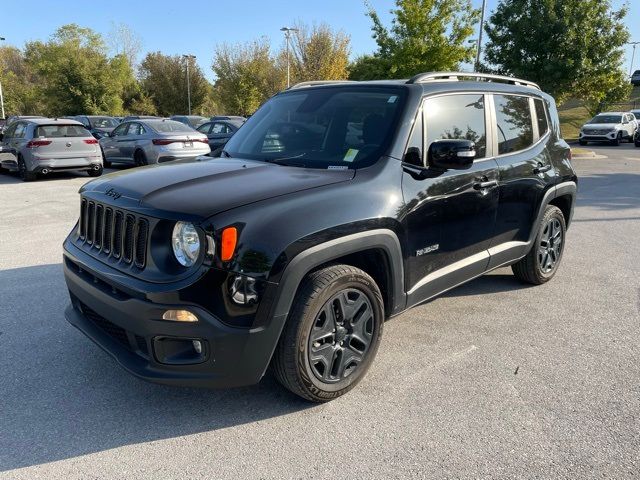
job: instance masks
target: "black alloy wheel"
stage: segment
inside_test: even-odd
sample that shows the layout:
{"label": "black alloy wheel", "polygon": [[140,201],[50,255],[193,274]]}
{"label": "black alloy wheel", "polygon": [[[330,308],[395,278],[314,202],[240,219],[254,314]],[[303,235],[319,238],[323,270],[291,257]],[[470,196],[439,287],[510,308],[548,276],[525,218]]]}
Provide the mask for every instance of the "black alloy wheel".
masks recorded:
{"label": "black alloy wheel", "polygon": [[340,291],[325,303],[313,324],[308,343],[308,358],[313,372],[318,379],[326,383],[335,383],[349,376],[361,364],[367,353],[373,337],[374,315],[371,303],[363,292],[353,288]]}

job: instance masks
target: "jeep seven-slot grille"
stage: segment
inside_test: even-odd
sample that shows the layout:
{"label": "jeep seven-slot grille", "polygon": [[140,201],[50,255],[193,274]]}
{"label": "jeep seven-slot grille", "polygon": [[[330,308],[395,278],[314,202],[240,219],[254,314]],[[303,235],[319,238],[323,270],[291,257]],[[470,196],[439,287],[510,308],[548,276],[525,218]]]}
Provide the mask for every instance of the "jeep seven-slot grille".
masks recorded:
{"label": "jeep seven-slot grille", "polygon": [[118,260],[127,265],[133,265],[141,270],[146,266],[147,244],[149,229],[149,222],[144,218],[119,209],[83,198],[81,202],[81,207],[79,233],[79,241],[90,248],[92,254],[103,254],[110,258]]}

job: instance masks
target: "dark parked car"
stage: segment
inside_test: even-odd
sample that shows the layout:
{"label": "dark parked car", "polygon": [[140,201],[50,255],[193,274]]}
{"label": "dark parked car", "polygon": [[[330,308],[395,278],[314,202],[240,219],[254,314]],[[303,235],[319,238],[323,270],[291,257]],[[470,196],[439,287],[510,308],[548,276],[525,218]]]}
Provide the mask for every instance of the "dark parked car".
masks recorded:
{"label": "dark parked car", "polygon": [[5,123],[0,131],[0,133],[4,133],[4,132],[9,126],[12,123],[19,120],[28,120],[41,118],[45,118],[46,117],[35,115],[11,115],[6,118],[6,119]]}
{"label": "dark parked car", "polygon": [[218,116],[213,116],[209,119],[212,121],[225,120],[233,120],[237,121],[244,122],[248,119],[247,118],[242,116],[234,116],[220,115],[216,115]]}
{"label": "dark parked car", "polygon": [[102,138],[113,131],[113,129],[119,125],[119,121],[113,117],[105,116],[77,115],[76,116],[64,117],[76,120],[83,124],[86,129],[90,131],[93,136],[97,139]]}
{"label": "dark parked car", "polygon": [[195,129],[200,125],[209,120],[205,117],[193,115],[174,115],[169,118],[172,120],[180,122],[191,127]]}
{"label": "dark parked car", "polygon": [[127,116],[120,120],[120,123],[126,122],[134,120],[143,120],[156,119],[160,119],[164,117],[145,115],[129,115],[131,116]]}
{"label": "dark parked car", "polygon": [[207,136],[212,153],[212,155],[217,155],[221,146],[222,148],[236,131],[241,127],[245,120],[235,119],[229,119],[227,120],[219,120],[206,122],[198,127],[197,130]]}
{"label": "dark parked car", "polygon": [[640,147],[640,127],[636,132],[634,137],[634,141],[635,147]]}
{"label": "dark parked car", "polygon": [[300,84],[269,99],[226,144],[221,158],[152,166],[87,183],[80,191],[80,220],[64,243],[64,271],[71,298],[66,318],[116,359],[125,369],[146,380],[173,385],[228,387],[257,383],[270,365],[277,379],[287,388],[310,401],[325,402],[346,393],[364,377],[378,350],[385,320],[491,270],[511,264],[515,277],[535,286],[550,281],[559,269],[574,205],[577,179],[570,160],[570,148],[561,137],[554,99],[526,80],[481,74],[420,74],[407,81]]}

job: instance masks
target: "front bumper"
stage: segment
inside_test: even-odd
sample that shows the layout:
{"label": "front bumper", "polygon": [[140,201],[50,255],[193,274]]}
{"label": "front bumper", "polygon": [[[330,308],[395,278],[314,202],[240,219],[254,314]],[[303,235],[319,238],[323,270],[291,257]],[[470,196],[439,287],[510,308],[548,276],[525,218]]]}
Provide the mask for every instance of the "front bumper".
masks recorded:
{"label": "front bumper", "polygon": [[596,133],[586,133],[581,131],[579,135],[579,140],[587,141],[602,142],[607,142],[615,140],[619,132],[615,131],[595,134]]}
{"label": "front bumper", "polygon": [[[75,255],[65,248],[63,265],[65,278],[71,297],[71,303],[64,312],[67,320],[113,357],[123,368],[138,377],[151,382],[173,385],[222,388],[250,385],[258,382],[266,370],[283,326],[285,317],[270,318],[255,328],[232,327],[196,304],[187,305],[179,301],[179,293],[163,287],[163,292],[149,293],[140,288],[141,282],[127,277],[96,260],[92,262],[81,254]],[[160,362],[156,348],[161,339],[198,340],[204,345],[202,359],[196,363],[168,364]],[[192,323],[172,322],[161,319],[164,311],[173,308],[187,309],[198,315],[199,321]],[[269,302],[265,301],[257,311],[269,312]]]}

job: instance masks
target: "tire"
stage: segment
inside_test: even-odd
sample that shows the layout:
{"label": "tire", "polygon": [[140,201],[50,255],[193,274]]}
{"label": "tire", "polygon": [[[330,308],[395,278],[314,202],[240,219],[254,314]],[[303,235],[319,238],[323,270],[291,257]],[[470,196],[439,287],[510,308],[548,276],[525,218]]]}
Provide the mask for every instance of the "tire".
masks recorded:
{"label": "tire", "polygon": [[640,140],[635,140],[634,144],[636,148],[637,147],[640,147]]}
{"label": "tire", "polygon": [[104,168],[103,166],[99,166],[101,167],[97,170],[92,169],[87,172],[90,177],[98,177],[102,175],[104,170]]}
{"label": "tire", "polygon": [[619,132],[616,138],[609,143],[613,146],[619,146],[621,142],[622,138],[622,132]]}
{"label": "tire", "polygon": [[[384,307],[380,291],[374,280],[364,271],[348,265],[333,265],[307,275],[299,287],[293,305],[272,360],[271,367],[278,381],[287,389],[306,400],[319,403],[329,401],[347,393],[363,378],[376,355],[382,334],[384,321]],[[357,322],[350,322],[349,317],[357,318]]]}
{"label": "tire", "polygon": [[146,156],[142,150],[136,150],[134,154],[134,162],[137,168],[138,167],[148,165],[148,162]]}
{"label": "tire", "polygon": [[25,182],[35,181],[37,177],[37,173],[28,171],[25,163],[23,158],[20,154],[17,159],[18,163],[18,170],[20,178]]}
{"label": "tire", "polygon": [[[520,280],[528,284],[539,285],[548,282],[556,273],[561,262],[566,236],[566,222],[561,210],[557,206],[547,205],[541,223],[532,248],[526,256],[512,266],[513,273]],[[549,241],[549,235],[553,240]]]}
{"label": "tire", "polygon": [[579,145],[584,146],[588,144],[588,142],[583,140],[579,140]]}

